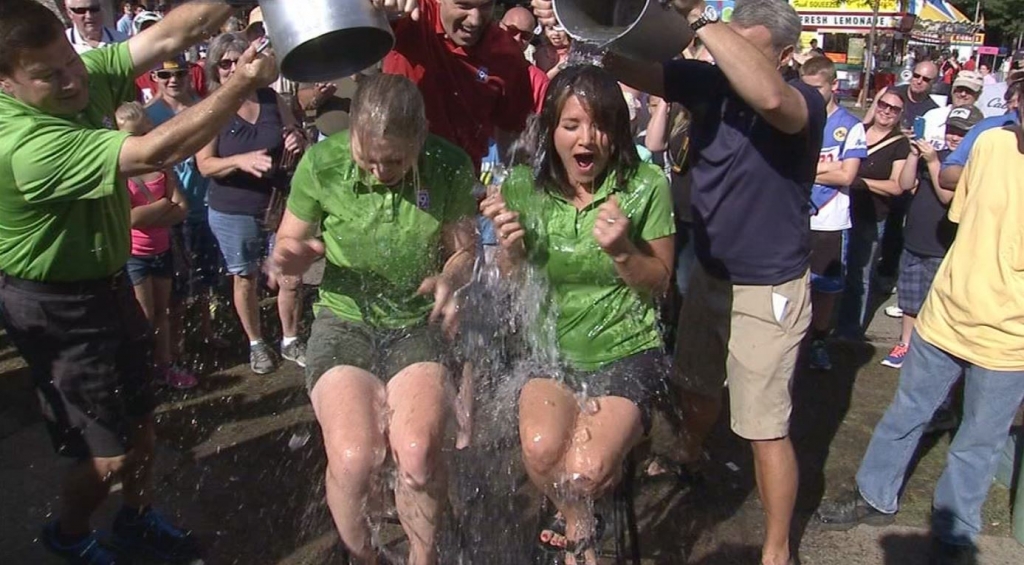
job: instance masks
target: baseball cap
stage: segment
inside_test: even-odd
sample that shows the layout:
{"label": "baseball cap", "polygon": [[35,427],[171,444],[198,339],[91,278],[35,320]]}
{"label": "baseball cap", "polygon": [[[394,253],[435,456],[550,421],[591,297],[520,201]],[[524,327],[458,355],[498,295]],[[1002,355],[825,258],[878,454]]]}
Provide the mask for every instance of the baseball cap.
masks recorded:
{"label": "baseball cap", "polygon": [[132,24],[134,34],[137,34],[154,24],[161,21],[162,17],[158,13],[151,11],[143,11],[134,17]]}
{"label": "baseball cap", "polygon": [[980,92],[983,88],[984,82],[982,77],[978,72],[967,70],[961,70],[958,74],[952,85],[953,89],[964,87],[976,92]]}
{"label": "baseball cap", "polygon": [[261,7],[257,6],[250,12],[247,27],[251,27],[256,24],[260,24],[264,23],[263,13]]}
{"label": "baseball cap", "polygon": [[951,129],[964,132],[968,131],[976,124],[984,118],[983,113],[976,107],[972,105],[952,109],[946,121],[946,127],[947,131]]}
{"label": "baseball cap", "polygon": [[153,69],[154,72],[164,70],[176,71],[179,70],[187,70],[189,66],[183,55],[180,55],[159,64]]}

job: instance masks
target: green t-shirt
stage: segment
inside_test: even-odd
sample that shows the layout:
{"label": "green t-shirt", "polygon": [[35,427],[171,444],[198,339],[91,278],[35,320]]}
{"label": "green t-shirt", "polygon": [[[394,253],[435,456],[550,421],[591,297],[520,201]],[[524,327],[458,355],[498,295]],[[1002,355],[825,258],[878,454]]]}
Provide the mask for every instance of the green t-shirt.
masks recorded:
{"label": "green t-shirt", "polygon": [[134,70],[127,44],[121,43],[110,47],[93,50],[82,55],[89,77],[89,106],[77,116],[68,119],[45,114],[0,92],[0,270],[11,276],[39,281],[62,282],[93,280],[112,275],[124,267],[130,252],[130,207],[128,191],[124,179],[119,178],[119,152],[128,134],[114,130],[114,113],[119,104],[135,99]]}
{"label": "green t-shirt", "polygon": [[597,191],[591,204],[580,211],[566,198],[536,188],[532,171],[524,166],[513,169],[501,189],[508,208],[520,212],[520,221],[526,231],[525,244],[530,261],[546,274],[551,294],[551,306],[557,310],[556,332],[560,355],[571,367],[582,370],[595,370],[606,364],[663,345],[656,325],[657,313],[653,299],[627,286],[618,275],[612,260],[598,245],[592,234],[599,207],[614,194],[623,213],[630,221],[630,239],[635,242],[653,240],[673,235],[675,231],[670,194],[666,177],[661,169],[649,164],[642,164],[625,187],[617,187],[615,175],[610,173]]}
{"label": "green t-shirt", "polygon": [[327,263],[319,294],[321,307],[326,307],[339,318],[389,329],[408,327],[424,323],[432,307],[433,297],[417,296],[416,292],[425,278],[438,274],[443,266],[441,234],[443,226],[473,215],[477,207],[472,192],[475,181],[474,166],[465,152],[439,137],[429,136],[416,166],[397,187],[379,185],[369,173],[362,172],[352,158],[348,131],[336,134],[310,148],[301,161],[294,175],[287,207],[299,219],[321,227],[326,250]]}

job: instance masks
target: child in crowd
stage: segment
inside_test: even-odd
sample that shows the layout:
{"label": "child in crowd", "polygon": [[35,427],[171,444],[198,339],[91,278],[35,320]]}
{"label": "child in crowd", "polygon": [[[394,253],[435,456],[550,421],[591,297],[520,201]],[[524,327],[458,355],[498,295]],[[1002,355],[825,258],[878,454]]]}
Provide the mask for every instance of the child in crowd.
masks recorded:
{"label": "child in crowd", "polygon": [[[135,296],[154,331],[154,360],[159,378],[175,389],[188,389],[196,386],[197,380],[194,375],[174,365],[171,358],[169,320],[168,314],[174,270],[171,248],[170,228],[184,221],[187,215],[187,205],[178,185],[177,176],[162,171],[128,178],[131,206],[131,256],[127,265]],[[144,135],[154,128],[140,103],[132,102],[120,106],[115,115],[118,128],[134,135]]]}

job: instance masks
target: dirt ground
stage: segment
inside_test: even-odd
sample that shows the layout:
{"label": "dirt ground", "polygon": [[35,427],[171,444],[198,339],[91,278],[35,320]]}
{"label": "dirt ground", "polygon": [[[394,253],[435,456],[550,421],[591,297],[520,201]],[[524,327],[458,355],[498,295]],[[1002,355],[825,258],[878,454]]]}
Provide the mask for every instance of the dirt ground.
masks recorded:
{"label": "dirt ground", "polygon": [[[206,564],[285,565],[343,563],[321,491],[325,463],[319,433],[303,389],[301,370],[289,363],[270,376],[249,375],[240,343],[234,352],[202,352],[207,360],[199,389],[184,393],[165,392],[157,421],[162,442],[157,463],[158,506],[197,532],[207,550]],[[796,377],[792,435],[800,461],[801,483],[793,539],[802,564],[885,564],[914,565],[926,563],[928,515],[932,490],[943,466],[949,436],[932,437],[921,447],[920,458],[906,488],[896,526],[882,529],[863,527],[842,534],[815,529],[810,515],[822,499],[848,488],[873,428],[890,401],[897,382],[897,372],[877,364],[897,335],[898,321],[879,316],[870,330],[871,344],[832,343],[835,369],[827,374],[802,370]],[[749,449],[729,432],[725,414],[709,444],[711,462],[705,485],[685,489],[664,480],[635,481],[635,504],[640,526],[643,564],[700,565],[756,564],[762,527]],[[56,506],[59,473],[65,464],[52,454],[27,370],[5,338],[0,338],[0,564],[57,565],[36,541],[40,527]],[[463,546],[461,558],[446,552],[445,563],[522,565],[529,562],[536,498],[518,467],[513,427],[488,445],[473,447],[454,456],[453,504],[462,518],[462,529],[446,529],[447,547]],[[984,510],[985,534],[980,541],[982,565],[1024,564],[1024,548],[1010,537],[1009,491],[996,483]],[[400,551],[403,543],[393,520],[383,519],[381,540]],[[115,494],[96,519],[95,527],[107,527],[119,501]],[[671,443],[662,426],[654,429],[656,445]]]}

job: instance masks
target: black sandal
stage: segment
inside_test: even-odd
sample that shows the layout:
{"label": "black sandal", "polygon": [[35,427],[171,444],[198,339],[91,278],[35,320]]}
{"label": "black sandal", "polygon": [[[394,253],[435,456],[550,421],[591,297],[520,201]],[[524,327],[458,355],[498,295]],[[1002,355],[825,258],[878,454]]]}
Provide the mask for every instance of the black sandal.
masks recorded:
{"label": "black sandal", "polygon": [[[554,504],[546,497],[543,503],[538,527],[537,540],[538,547],[545,552],[551,554],[557,554],[568,551],[569,541],[566,536],[566,523],[563,515],[555,509]],[[602,539],[605,527],[604,520],[600,514],[595,514],[595,532],[591,541]]]}

